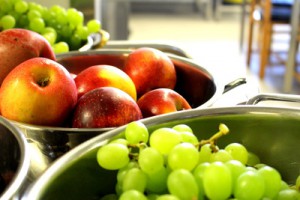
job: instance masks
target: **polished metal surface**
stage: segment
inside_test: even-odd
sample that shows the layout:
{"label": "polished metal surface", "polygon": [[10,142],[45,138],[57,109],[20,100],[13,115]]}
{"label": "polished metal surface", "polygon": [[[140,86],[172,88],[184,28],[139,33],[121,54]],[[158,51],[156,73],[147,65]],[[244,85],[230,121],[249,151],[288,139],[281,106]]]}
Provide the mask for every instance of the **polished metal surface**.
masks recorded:
{"label": "polished metal surface", "polygon": [[4,118],[0,116],[0,178],[1,186],[0,197],[1,200],[18,199],[19,197],[28,185],[27,184],[30,180],[29,181],[30,159],[30,154],[27,142],[24,135],[14,126],[10,122]]}
{"label": "polished metal surface", "polygon": [[[116,127],[104,128],[85,128],[55,127],[38,126],[11,121],[15,126],[19,128],[28,140],[28,142],[31,152],[31,165],[30,167],[31,175],[34,179],[40,176],[48,167],[51,163],[72,149],[85,141],[102,134],[115,128]],[[172,54],[168,54],[175,66],[177,73],[177,82],[175,90],[185,97],[194,109],[198,109],[212,106],[215,101],[221,98],[224,93],[240,85],[240,81],[245,84],[245,79],[240,79],[224,86],[214,79],[214,75],[204,68],[200,66],[191,59]],[[122,68],[125,60],[128,55],[132,50],[104,49],[97,49],[80,52],[76,51],[64,54],[57,54],[57,61],[66,67],[71,72],[76,74],[89,66],[97,64],[110,64]],[[164,44],[162,48],[167,48]],[[174,51],[175,47],[171,49]],[[182,51],[177,52],[182,53]]]}
{"label": "polished metal surface", "polygon": [[300,95],[283,94],[279,93],[265,93],[263,94],[259,94],[249,99],[246,104],[249,105],[255,105],[259,103],[259,102],[268,101],[286,102],[291,102],[300,103]]}
{"label": "polished metal surface", "polygon": [[[278,169],[282,175],[283,179],[289,183],[293,183],[299,174],[300,164],[300,153],[299,148],[300,136],[299,132],[300,124],[300,109],[270,107],[248,106],[236,106],[234,107],[212,108],[197,109],[184,111],[142,120],[145,125],[152,130],[158,127],[165,126],[171,127],[177,124],[184,123],[190,125],[199,138],[209,138],[220,122],[224,123],[230,128],[230,134],[219,140],[218,145],[223,146],[232,142],[239,142],[245,145],[247,149],[258,155],[263,162]],[[49,198],[50,199],[64,199],[66,194],[72,199],[87,199],[100,198],[101,195],[114,191],[114,184],[115,174],[112,172],[101,170],[96,161],[96,153],[98,148],[107,143],[111,138],[120,136],[126,127],[123,126],[91,139],[83,143],[64,155],[49,167],[45,172],[32,186],[25,194],[24,199],[29,199],[33,200]]]}
{"label": "polished metal surface", "polygon": [[108,49],[125,50],[132,49],[136,49],[142,47],[149,47],[158,49],[161,51],[179,56],[181,56],[187,58],[192,58],[188,53],[180,48],[170,44],[165,43],[161,43],[157,42],[156,43],[144,41],[143,42],[137,41],[117,40],[110,40],[112,41],[107,41],[106,45],[102,48]]}
{"label": "polished metal surface", "polygon": [[104,30],[100,30],[99,32],[91,34],[88,36],[86,44],[85,44],[80,48],[77,50],[81,52],[83,51],[86,51],[98,48],[103,48],[101,47],[105,46],[108,41],[110,37],[109,33],[108,32]]}

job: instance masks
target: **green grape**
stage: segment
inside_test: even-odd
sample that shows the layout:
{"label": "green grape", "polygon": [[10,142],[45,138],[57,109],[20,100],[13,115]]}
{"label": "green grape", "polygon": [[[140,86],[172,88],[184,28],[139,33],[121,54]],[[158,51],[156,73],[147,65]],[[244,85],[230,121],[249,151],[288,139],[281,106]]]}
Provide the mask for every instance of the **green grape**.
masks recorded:
{"label": "green grape", "polygon": [[[93,19],[89,20],[85,27],[84,22],[84,16],[82,12],[74,8],[70,8],[66,9],[58,5],[55,5],[49,8],[43,6],[37,3],[23,0],[0,0],[0,30],[12,28],[22,28],[31,30],[43,35],[52,46],[56,53],[65,53],[71,50],[79,50],[82,45],[87,41],[89,34],[98,32],[101,28],[101,24],[99,20]],[[44,32],[45,27],[49,27],[54,28],[56,36],[52,34]],[[1,18],[8,13],[15,19],[13,20],[4,18],[1,22]],[[62,44],[57,44],[61,42],[65,42]]]}
{"label": "green grape", "polygon": [[73,30],[67,25],[63,26],[62,25],[60,32],[61,36],[65,38],[70,38],[72,36],[73,32]]}
{"label": "green grape", "polygon": [[56,35],[52,33],[48,32],[50,33],[43,33],[42,35],[52,46],[56,41]]}
{"label": "green grape", "polygon": [[230,153],[227,151],[223,149],[221,149],[216,152],[211,154],[210,161],[211,162],[221,161],[222,162],[226,162],[233,159]]}
{"label": "green grape", "polygon": [[281,182],[281,186],[280,190],[288,189],[289,187],[289,186],[286,182],[282,180]]}
{"label": "green grape", "polygon": [[166,192],[167,190],[167,184],[168,172],[166,168],[164,167],[158,171],[149,175],[147,173],[147,180],[146,191],[152,193],[161,194]]}
{"label": "green grape", "polygon": [[66,26],[68,24],[67,11],[62,7],[58,5],[56,5],[52,6],[49,10],[50,11],[48,12],[55,13],[50,15],[54,15],[56,22],[63,26]]}
{"label": "green grape", "polygon": [[14,17],[10,15],[6,15],[2,17],[1,16],[0,24],[4,30],[12,28],[15,26],[16,22]]}
{"label": "green grape", "polygon": [[45,26],[45,23],[43,19],[41,18],[36,17],[34,18],[33,19],[29,21],[29,26],[30,30],[40,33],[44,30]]}
{"label": "green grape", "polygon": [[277,170],[269,166],[265,166],[257,170],[257,172],[259,175],[263,177],[265,184],[265,190],[264,197],[273,198],[277,195],[280,190],[281,186],[281,176]]}
{"label": "green grape", "polygon": [[17,11],[12,11],[12,13],[11,11],[9,15],[11,15],[15,20],[15,26],[14,26],[15,28],[19,19],[22,14],[15,12]]}
{"label": "green grape", "polygon": [[205,193],[203,183],[203,175],[205,170],[209,167],[210,163],[206,162],[202,163],[198,165],[197,166],[193,171],[193,174],[197,183],[198,187],[199,194],[198,196],[198,200],[204,200],[205,198]]}
{"label": "green grape", "polygon": [[34,2],[30,2],[28,3],[29,9],[30,10],[36,10],[42,14],[46,11],[47,11],[47,8],[42,6],[42,5],[39,4]]}
{"label": "green grape", "polygon": [[165,195],[161,195],[156,198],[156,200],[180,200],[177,196],[169,194],[163,194]]}
{"label": "green grape", "polygon": [[43,31],[42,30],[43,35],[45,33],[51,33],[55,34],[56,37],[57,35],[57,33],[55,29],[51,27],[45,27]]}
{"label": "green grape", "polygon": [[138,168],[139,166],[137,162],[135,161],[130,161],[127,165],[119,169],[117,175],[117,181],[121,183],[121,181],[122,183],[125,175],[128,171],[129,170],[133,168]]}
{"label": "green grape", "polygon": [[228,152],[229,152],[233,159],[240,161],[241,163],[245,165],[247,163],[248,159],[248,152],[247,150],[242,144],[238,143],[230,143],[232,144],[228,144],[224,149]]}
{"label": "green grape", "polygon": [[108,194],[100,198],[100,200],[118,200],[118,196],[115,194]]}
{"label": "green grape", "polygon": [[56,15],[56,20],[59,24],[63,25],[67,25],[68,23],[67,15],[66,12],[62,12],[64,13],[60,13]]}
{"label": "green grape", "polygon": [[295,186],[298,191],[300,191],[300,175],[299,175],[296,180]]}
{"label": "green grape", "polygon": [[181,137],[179,133],[173,129],[171,128],[160,128],[153,131],[153,132],[150,136],[149,140],[150,146],[156,149],[162,154],[166,155],[169,154],[169,153],[173,147],[181,142]]}
{"label": "green grape", "polygon": [[26,14],[22,14],[21,16],[20,14],[18,21],[17,22],[17,26],[23,28],[28,26],[29,24],[29,20],[27,15]]}
{"label": "green grape", "polygon": [[51,45],[55,44],[55,43],[57,40],[57,33],[55,29],[51,27],[45,27],[41,34],[48,40]]}
{"label": "green grape", "polygon": [[18,1],[14,4],[14,10],[19,13],[24,13],[28,10],[28,6],[29,7],[27,2],[22,0]]}
{"label": "green grape", "polygon": [[123,179],[122,184],[122,188],[123,192],[130,190],[136,190],[143,193],[145,190],[147,182],[147,177],[146,175],[141,169],[137,168],[132,168],[128,170]]}
{"label": "green grape", "polygon": [[35,18],[41,18],[42,17],[41,13],[37,10],[29,10],[27,13],[27,14],[29,21],[33,20]]}
{"label": "green grape", "polygon": [[187,142],[195,145],[196,144],[199,142],[198,139],[193,133],[185,131],[183,131],[179,132],[180,136],[181,134],[182,142]]}
{"label": "green grape", "polygon": [[146,174],[150,174],[155,173],[164,167],[164,158],[162,154],[160,154],[160,152],[154,148],[150,147],[147,148],[143,149],[142,149],[139,154],[138,161],[140,167]]}
{"label": "green grape", "polygon": [[55,13],[56,14],[57,14],[61,13],[66,12],[65,8],[61,7],[63,6],[58,5],[54,5],[50,7],[49,11],[51,12],[51,11]]}
{"label": "green grape", "polygon": [[232,177],[230,169],[223,163],[221,162],[214,162],[210,164],[210,166],[204,171],[203,178],[203,184],[205,192],[208,198],[213,199],[225,199],[229,198],[232,192]]}
{"label": "green grape", "polygon": [[193,131],[191,127],[185,124],[179,124],[172,127],[172,128],[177,131],[180,132],[188,132],[193,133]]}
{"label": "green grape", "polygon": [[128,146],[128,141],[126,139],[122,138],[117,138],[119,139],[115,139],[109,142],[112,143],[117,143],[122,144],[126,146]]}
{"label": "green grape", "polygon": [[240,161],[236,160],[230,160],[225,163],[226,166],[230,169],[232,177],[232,188],[234,191],[234,187],[235,188],[238,177],[243,173],[247,171],[245,165],[243,165]]}
{"label": "green grape", "polygon": [[88,30],[86,26],[77,26],[76,29],[75,33],[83,40],[86,40],[89,34]]}
{"label": "green grape", "polygon": [[119,200],[147,200],[147,198],[142,192],[135,190],[130,190],[123,192],[120,197]]}
{"label": "green grape", "polygon": [[89,34],[99,32],[101,28],[101,24],[99,20],[95,19],[91,19],[93,20],[90,20],[87,22],[87,26]]}
{"label": "green grape", "polygon": [[158,200],[156,199],[160,196],[157,194],[148,194],[147,197],[148,200]]}
{"label": "green grape", "polygon": [[256,172],[251,171],[247,171],[243,173],[238,177],[234,190],[234,194],[235,198],[243,200],[259,200],[263,197],[265,189],[265,186],[264,179]]}
{"label": "green grape", "polygon": [[206,144],[204,145],[200,148],[200,150],[198,156],[198,163],[209,162],[210,162],[210,158],[212,153],[211,145],[210,144]]}
{"label": "green grape", "polygon": [[284,189],[286,190],[281,190],[276,197],[276,200],[299,200],[300,198],[300,192],[296,191],[298,190],[290,189]]}
{"label": "green grape", "polygon": [[148,142],[149,136],[148,130],[147,128],[142,122],[138,121],[134,121],[130,123],[126,126],[125,133],[125,138],[128,140],[129,144],[137,144],[141,142],[146,143]]}
{"label": "green grape", "polygon": [[55,15],[55,13],[48,10],[47,10],[42,13],[40,14],[42,14],[42,18],[44,19],[48,26],[52,25],[51,26],[55,24],[54,22],[56,22]]}
{"label": "green grape", "polygon": [[261,162],[259,158],[256,154],[253,153],[248,151],[248,159],[246,165],[250,166],[254,166],[259,163]]}
{"label": "green grape", "polygon": [[84,17],[83,13],[74,8],[68,8],[67,11],[67,18],[70,24],[72,24],[76,26],[81,25],[82,25],[84,20],[83,21]]}
{"label": "green grape", "polygon": [[110,143],[105,145],[100,148],[99,149],[97,153],[97,160],[100,166],[104,168],[104,169],[113,170],[119,169],[125,166],[129,163],[129,150],[125,145],[116,143]]}
{"label": "green grape", "polygon": [[123,193],[122,186],[123,182],[117,182],[115,186],[115,191],[117,195],[118,196],[119,196]]}
{"label": "green grape", "polygon": [[183,169],[176,169],[169,174],[167,181],[168,191],[169,189],[170,194],[177,196],[178,198],[182,200],[186,200],[197,199],[198,195],[198,187],[195,179],[193,175],[190,171]]}
{"label": "green grape", "polygon": [[5,2],[0,2],[1,4],[0,9],[0,13],[6,14],[4,13],[10,13],[13,9],[14,11],[14,7],[13,4],[8,3],[10,2],[4,1]]}
{"label": "green grape", "polygon": [[62,41],[57,43],[56,43],[52,46],[54,51],[56,54],[61,53],[65,53],[69,51],[69,47],[67,43]]}
{"label": "green grape", "polygon": [[196,147],[192,144],[191,143],[183,142],[184,143],[177,144],[170,152],[168,156],[168,164],[172,170],[179,169],[185,169],[190,171],[194,169],[198,163],[198,151]]}
{"label": "green grape", "polygon": [[255,165],[254,168],[259,169],[268,165],[265,164],[263,163],[259,163]]}
{"label": "green grape", "polygon": [[246,169],[246,171],[250,171],[257,172],[257,169],[256,168],[251,166],[247,166]]}
{"label": "green grape", "polygon": [[72,35],[70,39],[70,49],[73,50],[79,49],[81,46],[81,39],[78,35],[78,33],[77,35],[76,33]]}
{"label": "green grape", "polygon": [[55,5],[50,8],[50,12],[53,12],[55,14],[55,18],[58,23],[62,25],[67,25],[68,23],[67,11],[62,7],[58,5]]}

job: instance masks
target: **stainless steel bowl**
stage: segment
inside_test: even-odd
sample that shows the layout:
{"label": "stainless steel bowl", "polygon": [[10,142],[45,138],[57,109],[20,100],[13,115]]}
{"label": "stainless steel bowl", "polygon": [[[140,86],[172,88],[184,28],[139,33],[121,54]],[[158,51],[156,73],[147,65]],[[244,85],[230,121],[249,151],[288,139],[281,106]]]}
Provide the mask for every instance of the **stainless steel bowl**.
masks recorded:
{"label": "stainless steel bowl", "polygon": [[[274,167],[279,170],[284,180],[290,183],[295,183],[296,178],[299,174],[300,166],[300,153],[299,149],[300,137],[300,109],[254,106],[243,106],[212,108],[197,109],[160,116],[153,118],[143,119],[142,122],[149,128],[150,132],[155,129],[161,127],[170,127],[182,123],[190,125],[199,139],[208,139],[218,128],[219,123],[224,123],[230,128],[230,133],[218,140],[218,144],[221,148],[232,142],[239,142],[245,145],[247,149],[259,156],[262,162]],[[91,139],[83,143],[70,151],[54,162],[26,192],[23,198],[32,200],[63,199],[97,199],[106,194],[114,192],[116,180],[116,171],[110,171],[104,170],[98,166],[96,159],[96,153],[100,146],[105,145],[110,139],[121,136],[126,126],[122,126]]]}
{"label": "stainless steel bowl", "polygon": [[[93,137],[113,129],[114,128],[84,128],[80,129],[76,128],[56,127],[35,126],[35,125],[13,122],[17,126],[21,129],[24,134],[28,139],[29,143],[35,150],[36,155],[32,160],[32,167],[36,175],[37,176],[43,172],[54,160],[79,144]],[[177,82],[175,90],[185,97],[194,109],[202,108],[210,106],[218,99],[222,96],[223,93],[241,84],[245,83],[244,79],[233,80],[233,82],[223,86],[219,81],[215,79],[213,74],[206,69],[200,66],[191,59],[172,54],[168,54],[176,67],[177,77]],[[98,64],[107,64],[122,68],[128,55],[133,50],[101,49],[93,50],[81,52],[76,51],[64,54],[57,54],[57,61],[67,68],[71,72],[76,74],[90,66]]]}
{"label": "stainless steel bowl", "polygon": [[6,200],[9,199],[17,199],[27,186],[29,176],[30,164],[30,155],[28,147],[27,142],[23,134],[14,126],[7,120],[0,116],[0,199]]}

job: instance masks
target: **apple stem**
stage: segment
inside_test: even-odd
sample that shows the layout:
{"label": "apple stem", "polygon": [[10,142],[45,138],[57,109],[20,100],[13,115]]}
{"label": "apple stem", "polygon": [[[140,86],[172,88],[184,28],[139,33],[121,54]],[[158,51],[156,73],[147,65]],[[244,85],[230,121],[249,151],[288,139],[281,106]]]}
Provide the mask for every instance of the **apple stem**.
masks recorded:
{"label": "apple stem", "polygon": [[49,83],[50,79],[47,77],[48,78],[44,78],[37,82],[39,86],[44,87],[46,87]]}

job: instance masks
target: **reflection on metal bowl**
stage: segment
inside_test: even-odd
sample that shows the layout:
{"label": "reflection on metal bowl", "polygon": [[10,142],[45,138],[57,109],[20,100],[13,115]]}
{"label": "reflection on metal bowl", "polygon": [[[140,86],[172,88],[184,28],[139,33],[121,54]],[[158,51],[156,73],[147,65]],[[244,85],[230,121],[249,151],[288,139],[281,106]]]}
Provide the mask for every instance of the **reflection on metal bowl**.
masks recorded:
{"label": "reflection on metal bowl", "polygon": [[[85,128],[79,129],[75,128],[53,127],[37,126],[15,122],[12,122],[19,127],[28,139],[33,150],[35,152],[35,156],[32,160],[32,168],[34,169],[34,173],[37,176],[43,172],[51,162],[79,144],[93,137],[113,129],[114,128]],[[169,55],[175,66],[178,78],[175,90],[185,97],[190,104],[195,109],[211,106],[222,94],[222,93],[229,88],[221,85],[214,78],[213,74],[190,59],[171,54]],[[94,50],[79,52],[78,51],[57,55],[57,61],[67,68],[72,73],[76,74],[90,66],[98,64],[107,64],[122,68],[125,61],[128,55],[132,50],[116,50],[100,49],[98,50]],[[229,87],[232,88],[244,82],[243,80]]]}
{"label": "reflection on metal bowl", "polygon": [[86,44],[85,44],[80,48],[77,50],[81,52],[104,47],[108,41],[110,37],[109,33],[104,30],[101,30],[97,33],[95,33],[88,36]]}
{"label": "reflection on metal bowl", "polygon": [[0,116],[0,199],[10,199],[17,198],[23,191],[27,185],[26,184],[28,181],[29,176],[30,156],[28,145],[26,140],[23,134],[14,126],[7,120]]}
{"label": "reflection on metal bowl", "polygon": [[[299,146],[300,136],[299,132],[300,128],[300,109],[251,106],[236,106],[234,107],[211,108],[197,109],[174,113],[154,118],[143,119],[142,122],[148,127],[150,132],[159,127],[172,127],[177,124],[186,124],[190,126],[199,139],[206,139],[211,137],[221,122],[226,124],[230,128],[230,133],[218,140],[218,146],[223,148],[228,144],[234,142],[238,142],[246,146],[248,150],[256,154],[260,158],[262,162],[274,167],[281,173],[283,180],[290,184],[294,184],[296,179],[299,174],[300,164],[300,155]],[[24,197],[31,200],[64,199],[99,199],[103,195],[115,192],[116,175],[116,171],[104,170],[99,167],[96,158],[96,154],[99,147],[107,143],[110,139],[124,135],[125,125],[91,139],[81,144],[64,155],[49,167],[45,172],[32,186],[26,193]]]}

